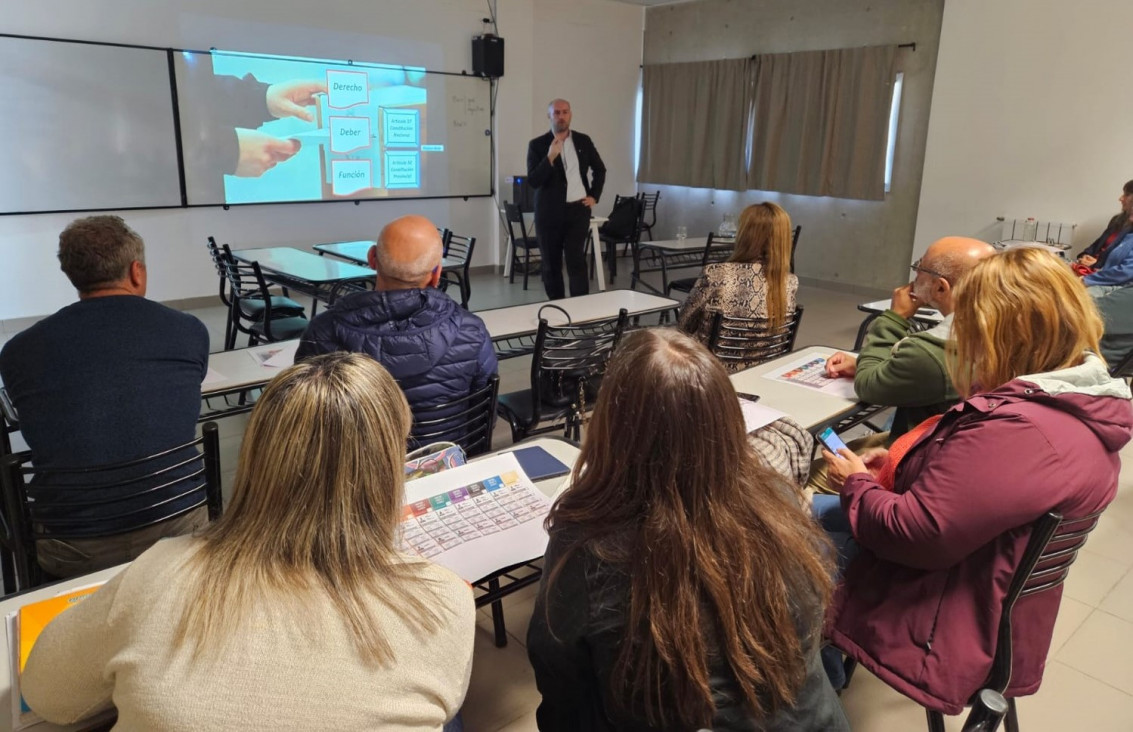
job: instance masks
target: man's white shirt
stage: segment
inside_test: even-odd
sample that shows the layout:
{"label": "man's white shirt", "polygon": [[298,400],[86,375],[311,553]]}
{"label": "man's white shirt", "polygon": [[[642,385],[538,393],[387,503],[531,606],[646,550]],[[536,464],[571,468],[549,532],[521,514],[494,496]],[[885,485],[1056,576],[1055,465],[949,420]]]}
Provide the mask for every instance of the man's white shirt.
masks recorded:
{"label": "man's white shirt", "polygon": [[565,170],[567,183],[566,200],[569,203],[580,201],[587,196],[585,187],[582,178],[576,149],[573,142],[573,135],[568,135],[564,140],[561,154]]}

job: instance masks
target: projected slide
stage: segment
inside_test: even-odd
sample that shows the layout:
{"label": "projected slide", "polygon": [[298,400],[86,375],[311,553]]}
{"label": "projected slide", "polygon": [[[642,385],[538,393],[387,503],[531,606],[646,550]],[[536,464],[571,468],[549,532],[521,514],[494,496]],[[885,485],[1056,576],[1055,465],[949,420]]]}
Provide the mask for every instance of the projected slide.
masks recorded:
{"label": "projected slide", "polygon": [[389,197],[475,195],[490,193],[490,122],[486,103],[488,87],[482,80],[395,66],[224,53],[181,52],[174,56],[188,201],[192,204],[231,204]]}

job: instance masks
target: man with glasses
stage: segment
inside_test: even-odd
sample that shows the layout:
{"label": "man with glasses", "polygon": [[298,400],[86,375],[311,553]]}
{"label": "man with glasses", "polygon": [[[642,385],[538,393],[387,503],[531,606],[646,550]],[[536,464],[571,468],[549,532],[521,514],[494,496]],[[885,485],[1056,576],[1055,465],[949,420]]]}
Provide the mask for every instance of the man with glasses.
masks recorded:
{"label": "man with glasses", "polygon": [[377,273],[375,291],[358,292],[339,298],[331,307],[313,319],[303,336],[296,353],[296,361],[315,355],[337,351],[366,353],[384,366],[399,383],[412,409],[451,402],[485,386],[498,367],[491,339],[482,320],[436,287],[441,277],[442,243],[437,228],[426,217],[413,215],[399,218],[382,228],[375,246],[368,251],[368,263]]}
{"label": "man with glasses", "polygon": [[[853,377],[856,394],[865,403],[897,407],[888,441],[892,441],[928,417],[944,412],[959,400],[945,367],[945,348],[952,322],[954,286],[958,279],[984,258],[994,253],[993,247],[983,241],[962,237],[946,237],[932,244],[921,259],[912,265],[913,280],[895,290],[889,308],[872,322],[858,357],[839,352],[830,357],[825,367],[830,377]],[[935,308],[945,316],[943,322],[928,330],[913,333],[913,317],[919,307]]]}

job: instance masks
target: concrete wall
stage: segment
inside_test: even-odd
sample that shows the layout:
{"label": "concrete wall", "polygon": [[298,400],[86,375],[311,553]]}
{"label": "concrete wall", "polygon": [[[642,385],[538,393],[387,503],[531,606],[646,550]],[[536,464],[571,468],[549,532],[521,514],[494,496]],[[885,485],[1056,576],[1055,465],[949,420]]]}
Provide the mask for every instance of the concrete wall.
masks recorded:
{"label": "concrete wall", "polygon": [[[219,48],[303,56],[393,61],[446,71],[471,69],[470,38],[480,33],[488,7],[484,0],[324,0],[318,4],[293,0],[60,0],[48,3],[0,0],[5,33],[196,49]],[[568,6],[548,0],[508,0],[499,4],[499,30],[506,43],[505,75],[499,85],[496,120],[497,169],[504,201],[509,195],[503,179],[524,170],[527,140],[546,129],[545,102],[564,95],[574,103],[576,126],[593,136],[610,169],[610,190],[632,189],[634,99],[641,56],[643,9],[607,0],[573,0]],[[168,300],[215,295],[216,277],[203,248],[209,234],[236,247],[290,245],[302,248],[328,240],[372,238],[386,221],[409,212],[420,213],[478,239],[475,265],[498,263],[504,242],[496,203],[492,199],[305,204],[127,212],[123,215],[146,240],[151,299]],[[0,320],[45,315],[74,300],[75,294],[59,270],[55,255],[58,232],[79,213],[0,217]]]}
{"label": "concrete wall", "polygon": [[1133,117],[1133,99],[1129,94],[1128,30],[1133,21],[1133,4],[1125,0],[1080,0],[1071,5],[1057,0],[948,0],[945,9],[913,257],[943,234],[967,234],[991,240],[1002,238],[996,216],[1078,223],[1074,236],[1075,252],[1097,237],[1110,217],[1119,211],[1117,200],[1123,184],[1133,177],[1133,156],[1130,152],[1130,121]]}
{"label": "concrete wall", "polygon": [[905,281],[916,223],[930,104],[944,0],[703,0],[693,3],[647,9],[643,62],[650,64],[744,57],[756,53],[773,53],[916,42],[916,51],[900,50],[897,60],[905,76],[892,188],[885,201],[864,201],[752,191],[740,192],[638,184],[638,190],[661,190],[656,238],[670,238],[678,224],[687,226],[691,235],[715,229],[725,212],[737,213],[751,203],[770,200],[783,205],[803,228],[796,261],[797,273],[805,280],[858,291],[886,290]]}

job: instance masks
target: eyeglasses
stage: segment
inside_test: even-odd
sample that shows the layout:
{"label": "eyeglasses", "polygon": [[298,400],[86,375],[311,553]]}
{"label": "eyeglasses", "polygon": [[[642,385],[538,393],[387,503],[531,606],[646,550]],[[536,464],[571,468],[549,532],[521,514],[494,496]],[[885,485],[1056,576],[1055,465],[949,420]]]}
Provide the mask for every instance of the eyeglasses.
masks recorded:
{"label": "eyeglasses", "polygon": [[914,273],[923,273],[938,278],[947,280],[946,276],[940,273],[920,266],[923,260],[918,260],[909,266]]}

